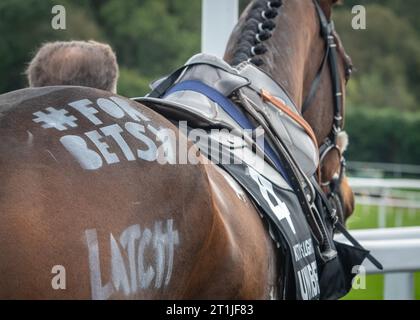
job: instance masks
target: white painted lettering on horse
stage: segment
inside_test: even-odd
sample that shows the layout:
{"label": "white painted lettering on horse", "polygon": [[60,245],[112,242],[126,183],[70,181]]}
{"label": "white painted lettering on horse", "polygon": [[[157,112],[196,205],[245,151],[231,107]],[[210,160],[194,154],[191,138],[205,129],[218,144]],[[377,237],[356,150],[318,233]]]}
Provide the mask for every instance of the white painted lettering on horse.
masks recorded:
{"label": "white painted lettering on horse", "polygon": [[[89,256],[89,260],[92,295],[92,299],[108,299],[113,293],[120,292],[126,295],[134,294],[142,290],[154,288],[159,289],[168,285],[170,281],[173,269],[174,251],[175,246],[179,244],[179,240],[178,231],[174,230],[173,225],[173,220],[169,219],[164,222],[159,221],[155,222],[153,232],[146,227],[142,233],[139,224],[130,226],[123,231],[118,242],[111,232],[110,237],[111,259],[111,269],[110,280],[106,285],[102,285],[102,278],[99,255],[99,248],[96,229],[92,229],[85,232]],[[146,260],[151,264],[146,266]]]}
{"label": "white painted lettering on horse", "polygon": [[119,119],[123,118],[125,115],[124,111],[114,102],[108,99],[104,98],[101,98],[97,99],[96,104],[104,111],[109,115],[114,118]]}
{"label": "white painted lettering on horse", "polygon": [[33,121],[40,124],[44,129],[54,128],[59,131],[64,131],[69,129],[67,128],[76,128],[78,119],[72,115],[65,109],[56,109],[52,107],[47,107],[42,111],[38,111],[33,113],[34,116]]}
{"label": "white painted lettering on horse", "polygon": [[105,159],[108,164],[111,164],[119,162],[119,160],[118,156],[114,153],[108,151],[109,147],[109,145],[105,142],[101,141],[104,137],[99,134],[96,130],[95,130],[85,133],[85,134],[95,145],[101,153],[102,155]]}
{"label": "white painted lettering on horse", "polygon": [[110,297],[114,290],[111,283],[107,283],[103,287],[102,282],[100,265],[99,254],[99,249],[97,237],[97,233],[95,229],[90,229],[85,231],[86,240],[88,248],[89,254],[89,265],[90,271],[91,289],[92,299],[97,300],[105,300]]}
{"label": "white painted lettering on horse", "polygon": [[152,232],[148,229],[144,229],[142,237],[138,248],[138,274],[140,281],[140,288],[144,289],[149,287],[149,286],[155,275],[155,272],[152,266],[148,266],[147,270],[146,272],[146,267],[144,265],[144,254],[146,246],[150,245],[153,236]]}
{"label": "white painted lettering on horse", "polygon": [[285,203],[278,198],[273,189],[272,183],[265,178],[256,171],[251,167],[249,167],[249,174],[258,185],[261,193],[268,204],[277,217],[280,221],[285,219],[290,227],[290,228],[295,235],[296,233],[293,222],[291,219],[290,211],[289,210]]}
{"label": "white painted lettering on horse", "polygon": [[165,281],[165,285],[169,284],[172,273],[173,267],[174,252],[174,248],[179,242],[178,232],[177,231],[173,229],[173,219],[171,219],[167,221],[166,232],[166,238],[168,253],[168,260],[172,263],[168,263],[167,273],[166,276]]}
{"label": "white painted lettering on horse", "polygon": [[145,132],[145,127],[137,123],[129,122],[128,121],[125,125],[126,130],[136,138],[144,143],[147,147],[147,149],[143,150],[139,149],[137,150],[137,154],[139,158],[147,161],[155,161],[157,157],[157,148],[155,143],[148,137],[144,134]]}
{"label": "white painted lettering on horse", "polygon": [[150,120],[148,117],[138,110],[137,110],[130,105],[127,101],[121,98],[117,97],[110,97],[110,99],[116,103],[120,107],[135,121],[139,122],[142,121],[149,122]]}
{"label": "white painted lettering on horse", "polygon": [[[77,161],[83,169],[94,170],[101,168],[104,162],[109,165],[120,163],[124,158],[129,161],[133,161],[137,159],[149,161],[155,161],[159,158],[160,163],[176,163],[176,138],[174,132],[164,127],[155,128],[148,117],[121,98],[116,97],[98,98],[95,105],[90,99],[80,99],[67,104],[74,110],[72,114],[64,108],[58,110],[50,107],[46,108],[42,111],[35,111],[33,121],[45,128],[54,128],[59,131],[63,131],[78,127],[77,122],[83,117],[92,124],[96,126],[103,125],[104,116],[110,116],[116,119],[127,117],[121,124],[114,123],[86,132],[81,135],[68,135],[61,137],[60,141],[66,149]],[[138,141],[139,146],[132,146],[127,142]],[[160,150],[157,146],[158,140],[162,142]],[[89,146],[88,139],[92,142],[94,147]],[[150,134],[154,134],[156,138],[150,137]],[[136,138],[127,141],[128,137]]]}
{"label": "white painted lettering on horse", "polygon": [[91,101],[87,99],[83,99],[81,100],[80,100],[69,103],[69,105],[79,112],[84,116],[92,123],[95,125],[100,125],[104,123],[94,115],[98,113],[98,111],[94,108],[89,106],[92,105],[92,101]]}
{"label": "white painted lettering on horse", "polygon": [[127,250],[128,254],[129,262],[129,266],[131,283],[131,288],[133,291],[137,291],[137,274],[135,257],[136,255],[135,250],[135,246],[136,242],[140,237],[141,234],[139,225],[134,225],[124,230],[120,237],[120,242],[123,248]]}
{"label": "white painted lettering on horse", "polygon": [[123,291],[125,295],[130,295],[130,285],[127,272],[124,261],[117,242],[111,232],[110,238],[111,254],[111,272],[112,282],[114,287],[116,291]]}
{"label": "white painted lettering on horse", "polygon": [[121,150],[124,154],[127,160],[131,161],[135,160],[135,157],[133,153],[121,134],[122,133],[124,132],[122,128],[117,124],[114,124],[100,129],[105,135],[106,136],[111,136],[113,139],[118,145]]}
{"label": "white painted lettering on horse", "polygon": [[78,136],[72,135],[68,135],[60,138],[60,141],[68,152],[71,153],[81,166],[83,168],[87,170],[95,170],[101,167],[103,162],[101,156],[93,150],[89,149],[84,139]]}

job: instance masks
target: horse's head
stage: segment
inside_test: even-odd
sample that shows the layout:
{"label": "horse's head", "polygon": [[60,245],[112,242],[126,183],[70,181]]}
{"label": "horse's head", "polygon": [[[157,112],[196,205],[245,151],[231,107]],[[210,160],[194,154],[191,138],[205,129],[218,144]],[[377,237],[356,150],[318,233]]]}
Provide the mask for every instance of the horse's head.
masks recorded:
{"label": "horse's head", "polygon": [[338,35],[330,22],[332,8],[337,0],[254,0],[248,6],[242,15],[230,38],[225,56],[225,60],[234,65],[246,60],[251,61],[272,76],[288,93],[312,128],[316,136],[320,153],[320,180],[323,188],[333,201],[343,221],[352,214],[354,206],[353,194],[345,176],[343,152],[347,144],[347,136],[341,130],[344,124],[345,85],[351,73],[351,60],[345,52]]}

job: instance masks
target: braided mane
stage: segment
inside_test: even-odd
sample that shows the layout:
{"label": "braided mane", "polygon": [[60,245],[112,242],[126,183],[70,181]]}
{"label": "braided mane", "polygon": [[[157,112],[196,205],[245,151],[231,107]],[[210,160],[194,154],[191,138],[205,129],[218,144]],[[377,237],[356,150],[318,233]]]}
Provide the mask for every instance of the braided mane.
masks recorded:
{"label": "braided mane", "polygon": [[267,47],[262,43],[267,40],[272,36],[272,32],[276,25],[274,21],[278,13],[278,9],[282,6],[283,2],[282,0],[273,0],[269,1],[265,0],[255,0],[250,9],[247,18],[246,16],[246,21],[242,27],[241,34],[237,41],[236,48],[233,54],[232,65],[236,65],[244,61],[249,61],[258,66],[263,65],[263,60],[257,56],[263,54],[267,51]]}

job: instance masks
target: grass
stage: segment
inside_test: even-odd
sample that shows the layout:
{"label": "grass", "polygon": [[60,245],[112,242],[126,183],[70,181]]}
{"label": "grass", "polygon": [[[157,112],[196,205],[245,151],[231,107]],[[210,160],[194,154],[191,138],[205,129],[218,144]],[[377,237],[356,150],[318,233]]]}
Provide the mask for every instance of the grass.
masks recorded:
{"label": "grass", "polygon": [[[368,275],[366,278],[366,289],[360,290],[352,289],[348,295],[342,298],[346,300],[379,300],[383,299],[384,276],[380,274]],[[358,205],[353,216],[349,218],[347,225],[349,229],[379,228],[378,217],[379,208],[372,206],[362,206]],[[388,208],[386,215],[386,227],[420,226],[420,210],[406,209]],[[416,272],[414,275],[414,279],[415,299],[420,300],[420,272]]]}

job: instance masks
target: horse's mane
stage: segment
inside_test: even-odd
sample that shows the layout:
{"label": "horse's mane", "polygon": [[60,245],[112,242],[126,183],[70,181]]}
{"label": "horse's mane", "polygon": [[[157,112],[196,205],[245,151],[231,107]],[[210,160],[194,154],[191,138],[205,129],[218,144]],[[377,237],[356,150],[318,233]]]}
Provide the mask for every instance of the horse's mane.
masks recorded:
{"label": "horse's mane", "polygon": [[268,50],[262,42],[270,38],[272,30],[275,28],[275,24],[274,20],[278,13],[277,10],[282,6],[283,2],[282,0],[274,0],[270,1],[264,0],[256,0],[252,3],[243,25],[241,26],[239,32],[240,36],[238,37],[234,52],[233,51],[232,66],[248,60],[258,66],[263,65],[263,60],[256,56],[263,54]]}

